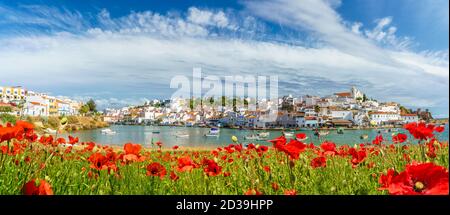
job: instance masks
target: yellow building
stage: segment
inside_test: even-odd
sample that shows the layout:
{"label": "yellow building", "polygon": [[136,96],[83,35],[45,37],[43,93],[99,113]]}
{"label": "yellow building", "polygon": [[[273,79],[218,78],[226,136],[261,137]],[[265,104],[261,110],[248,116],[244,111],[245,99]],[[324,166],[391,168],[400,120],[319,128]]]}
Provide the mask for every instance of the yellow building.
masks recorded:
{"label": "yellow building", "polygon": [[24,100],[26,99],[27,92],[26,89],[25,89],[20,86],[8,87],[10,86],[0,86],[0,101],[7,103],[15,101]]}
{"label": "yellow building", "polygon": [[49,107],[49,115],[52,116],[58,115],[58,100],[54,97],[48,96],[47,99],[48,99]]}

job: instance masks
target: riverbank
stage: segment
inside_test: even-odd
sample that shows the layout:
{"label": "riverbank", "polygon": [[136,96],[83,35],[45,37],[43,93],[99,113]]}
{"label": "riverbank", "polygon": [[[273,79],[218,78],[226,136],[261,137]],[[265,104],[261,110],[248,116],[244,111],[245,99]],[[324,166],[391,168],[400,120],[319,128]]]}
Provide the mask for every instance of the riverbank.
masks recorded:
{"label": "riverbank", "polygon": [[0,120],[0,124],[5,124],[8,122],[15,123],[16,120],[23,120],[27,121],[31,123],[35,126],[35,130],[39,133],[43,132],[49,129],[52,130],[57,130],[60,132],[68,132],[88,130],[96,129],[100,128],[109,127],[109,124],[103,121],[101,117],[97,116],[67,116],[67,124],[64,126],[61,125],[60,122],[63,116],[51,116],[47,117],[37,116],[32,116],[18,117],[11,115],[5,120]]}

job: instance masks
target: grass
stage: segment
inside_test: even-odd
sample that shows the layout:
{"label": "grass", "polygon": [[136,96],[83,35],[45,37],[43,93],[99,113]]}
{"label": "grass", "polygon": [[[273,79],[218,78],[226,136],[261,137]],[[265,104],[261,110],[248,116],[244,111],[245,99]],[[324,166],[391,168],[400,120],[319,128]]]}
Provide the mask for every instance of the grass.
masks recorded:
{"label": "grass", "polygon": [[[433,162],[448,169],[449,158],[448,143],[438,147],[436,158],[430,158],[425,155],[425,148],[416,144],[398,144],[390,147],[391,143],[385,142],[381,145],[366,145],[368,155],[363,162],[354,167],[350,161],[351,156],[327,156],[326,167],[312,168],[311,160],[317,156],[318,149],[308,149],[300,154],[299,160],[292,160],[284,153],[271,148],[260,156],[255,149],[229,153],[224,150],[220,151],[216,157],[208,150],[192,150],[180,148],[176,150],[167,148],[161,151],[156,148],[140,150],[139,155],[147,157],[143,162],[137,161],[125,164],[118,158],[113,163],[118,167],[117,171],[98,170],[92,167],[88,159],[94,152],[107,153],[99,144],[91,151],[85,149],[86,145],[76,144],[70,153],[64,151],[68,148],[61,144],[54,146],[33,142],[12,140],[0,144],[5,147],[9,144],[11,149],[14,142],[22,143],[24,147],[19,152],[9,155],[2,153],[0,163],[0,194],[22,194],[21,189],[26,182],[36,178],[45,179],[51,186],[54,194],[73,195],[98,195],[112,194],[117,195],[140,194],[182,195],[187,194],[233,194],[241,195],[250,189],[255,189],[264,194],[282,194],[287,190],[295,190],[298,195],[377,195],[388,194],[387,191],[379,191],[378,177],[388,169],[393,168],[400,172],[412,161],[423,162]],[[201,165],[189,172],[180,172],[176,170],[178,164],[177,159],[184,156],[190,156],[196,163],[200,164],[203,158],[214,159],[222,169],[218,176],[207,176]],[[163,179],[146,175],[146,166],[154,161],[160,163],[166,168],[167,173]],[[169,177],[171,170],[178,176],[179,180],[173,180]],[[279,185],[277,191],[273,187],[273,182]],[[225,177],[223,172],[229,172],[231,176]],[[119,149],[113,149],[117,153],[124,153]],[[404,158],[405,154],[409,156],[410,160]],[[271,171],[266,171],[264,167],[269,167]],[[403,145],[408,145],[408,149],[404,149]],[[372,147],[373,153],[368,152]]]}

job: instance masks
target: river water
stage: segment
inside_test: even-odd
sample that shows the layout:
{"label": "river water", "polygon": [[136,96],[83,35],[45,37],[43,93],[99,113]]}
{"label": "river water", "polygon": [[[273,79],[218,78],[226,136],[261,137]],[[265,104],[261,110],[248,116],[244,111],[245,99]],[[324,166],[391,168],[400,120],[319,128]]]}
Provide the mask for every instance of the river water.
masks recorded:
{"label": "river water", "polygon": [[[122,145],[129,142],[142,144],[146,146],[150,146],[152,142],[162,141],[164,145],[170,147],[175,145],[187,147],[216,148],[214,147],[225,146],[232,143],[231,138],[233,135],[238,137],[240,143],[248,143],[252,142],[258,144],[270,145],[267,141],[245,140],[244,136],[255,134],[262,131],[245,130],[221,128],[219,137],[206,137],[205,134],[209,133],[209,128],[191,127],[150,126],[114,125],[109,128],[117,133],[112,135],[102,134],[101,129],[73,132],[70,135],[79,137],[81,142],[87,142],[91,141],[97,143],[105,145]],[[315,136],[313,131],[307,130],[303,131],[294,131],[297,133],[301,132],[306,134],[309,138],[304,142],[318,144],[324,140],[332,141],[339,145],[346,144],[350,145],[372,141],[377,134],[382,134],[385,140],[391,140],[392,133],[386,131],[382,131],[371,129],[369,130],[344,130],[344,134],[338,134],[336,130],[331,130],[327,136],[322,136],[320,140]],[[447,123],[445,127],[445,131],[436,135],[439,140],[448,141],[449,137],[449,127]],[[269,140],[281,135],[281,131],[266,131],[270,133]],[[407,134],[409,133],[401,128],[393,132],[394,133],[399,132]],[[368,135],[368,139],[361,139],[361,135]],[[409,134],[408,140],[413,140]],[[184,134],[183,138],[178,134]],[[62,135],[67,137],[68,134]]]}

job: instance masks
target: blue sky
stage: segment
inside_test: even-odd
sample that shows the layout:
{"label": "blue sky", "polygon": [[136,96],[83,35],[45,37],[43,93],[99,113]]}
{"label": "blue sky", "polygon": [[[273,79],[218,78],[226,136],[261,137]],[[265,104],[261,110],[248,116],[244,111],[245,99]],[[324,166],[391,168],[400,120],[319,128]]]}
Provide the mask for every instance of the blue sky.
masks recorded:
{"label": "blue sky", "polygon": [[139,103],[147,99],[170,97],[173,92],[169,87],[171,78],[176,75],[192,75],[192,67],[202,67],[204,75],[246,74],[279,75],[280,94],[290,93],[295,95],[312,94],[325,95],[344,90],[355,85],[372,97],[382,100],[396,101],[413,108],[430,108],[437,116],[448,117],[449,63],[448,53],[449,25],[448,0],[344,0],[307,0],[295,1],[281,0],[203,1],[63,1],[59,0],[21,1],[2,0],[0,6],[0,85],[22,85],[32,90],[81,99],[94,98],[104,107]]}

